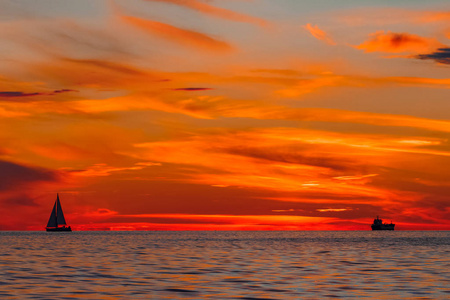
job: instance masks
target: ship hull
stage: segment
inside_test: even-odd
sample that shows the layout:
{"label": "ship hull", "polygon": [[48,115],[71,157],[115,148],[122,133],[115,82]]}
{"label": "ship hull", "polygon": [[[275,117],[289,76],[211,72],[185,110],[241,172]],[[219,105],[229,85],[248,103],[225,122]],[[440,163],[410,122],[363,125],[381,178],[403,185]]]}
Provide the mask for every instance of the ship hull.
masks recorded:
{"label": "ship hull", "polygon": [[394,230],[394,226],[385,225],[379,226],[372,225],[371,228],[372,226],[372,231],[385,230],[389,230],[393,231]]}
{"label": "ship hull", "polygon": [[68,227],[47,227],[46,230],[48,232],[70,232],[72,231],[70,226]]}

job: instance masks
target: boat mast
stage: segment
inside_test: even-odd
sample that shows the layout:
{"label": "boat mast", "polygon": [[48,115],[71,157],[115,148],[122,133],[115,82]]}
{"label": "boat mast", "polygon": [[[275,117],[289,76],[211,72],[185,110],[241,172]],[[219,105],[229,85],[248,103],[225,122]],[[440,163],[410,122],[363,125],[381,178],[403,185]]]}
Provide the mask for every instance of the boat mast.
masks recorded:
{"label": "boat mast", "polygon": [[55,225],[56,223],[55,227],[58,227],[57,219],[58,209],[58,203],[59,195],[57,192],[57,199],[55,201],[55,205],[56,209],[55,214]]}

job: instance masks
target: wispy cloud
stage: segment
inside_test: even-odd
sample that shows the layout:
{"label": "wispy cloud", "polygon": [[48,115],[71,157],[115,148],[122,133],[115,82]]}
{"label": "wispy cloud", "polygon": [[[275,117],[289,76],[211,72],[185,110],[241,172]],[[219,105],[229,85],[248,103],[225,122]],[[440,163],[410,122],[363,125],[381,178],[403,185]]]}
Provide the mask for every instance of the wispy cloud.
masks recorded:
{"label": "wispy cloud", "polygon": [[179,44],[209,51],[218,52],[229,52],[233,50],[233,47],[228,43],[199,32],[187,29],[183,29],[169,24],[131,16],[121,16],[122,20],[134,26],[151,34],[176,43]]}
{"label": "wispy cloud", "polygon": [[346,208],[326,208],[324,209],[317,209],[318,212],[340,212],[347,211],[350,209]]}
{"label": "wispy cloud", "polygon": [[369,24],[372,25],[383,26],[395,24],[413,24],[436,23],[442,22],[444,24],[450,20],[450,12],[446,11],[428,10],[414,10],[397,7],[384,7],[380,8],[374,7],[366,8],[368,7],[359,7],[359,8],[347,10],[337,14],[337,19],[340,21],[352,26],[361,26]]}
{"label": "wispy cloud", "polygon": [[254,24],[260,26],[267,26],[269,23],[263,19],[255,17],[240,13],[230,10],[218,7],[205,3],[207,1],[191,0],[148,0],[146,1],[163,2],[173,4],[185,7],[205,14],[223,19],[232,21],[249,23]]}
{"label": "wispy cloud", "polygon": [[337,180],[349,181],[355,181],[353,180],[359,181],[364,180],[371,177],[377,176],[380,174],[366,174],[368,175],[350,176],[342,176],[332,177]]}
{"label": "wispy cloud", "polygon": [[[288,129],[281,129],[277,130],[263,130],[251,132],[241,132],[233,134],[222,134],[212,140],[207,136],[200,136],[189,140],[146,143],[136,145],[139,154],[135,158],[148,159],[157,159],[163,162],[181,164],[190,164],[209,168],[216,171],[206,174],[192,174],[191,181],[211,185],[254,187],[284,191],[309,189],[320,190],[325,186],[330,190],[334,188],[338,193],[340,183],[334,180],[326,174],[338,174],[361,173],[363,169],[356,153],[367,151],[370,146],[364,149],[358,146],[356,140],[354,149],[355,157],[350,161],[341,154],[345,152],[344,148],[349,147],[350,141],[346,142],[342,138],[328,139],[329,148],[325,143],[313,138],[314,133],[301,132],[297,131],[296,139],[292,138],[292,131]],[[246,147],[241,144],[242,139],[256,146],[252,147]],[[321,181],[310,184],[317,176],[321,177]],[[364,188],[358,187],[353,191],[360,194]],[[345,190],[348,192],[352,189],[347,185]],[[182,153],[176,149],[185,149]],[[353,184],[360,185],[360,181]],[[332,147],[334,152],[329,152]],[[231,166],[230,161],[234,162]]]}
{"label": "wispy cloud", "polygon": [[423,12],[416,12],[417,17],[416,18],[417,21],[426,23],[433,22],[449,22],[450,20],[450,11],[427,11]]}
{"label": "wispy cloud", "polygon": [[311,35],[318,39],[323,41],[330,45],[336,45],[336,43],[326,32],[322,30],[316,25],[314,25],[314,26],[309,23],[301,27],[303,27],[308,31],[309,31]]}
{"label": "wispy cloud", "polygon": [[148,89],[153,84],[167,80],[165,74],[137,67],[129,63],[125,62],[111,61],[98,58],[83,59],[61,56],[57,55],[52,57],[51,62],[30,63],[29,66],[33,72],[38,74],[47,80],[52,80],[60,85],[67,86],[78,89],[85,88],[89,89],[112,90],[133,90]]}
{"label": "wispy cloud", "polygon": [[141,170],[147,167],[154,166],[161,166],[161,163],[146,162],[141,163],[136,163],[135,165],[127,167],[117,167],[109,166],[106,164],[100,163],[102,164],[96,164],[86,169],[82,170],[66,170],[77,176],[88,177],[97,177],[108,176],[115,172],[119,172],[134,171]]}
{"label": "wispy cloud", "polygon": [[[112,230],[147,230],[150,228],[188,230],[240,230],[244,229],[253,230],[263,229],[268,230],[278,228],[282,228],[286,230],[293,230],[297,229],[301,226],[302,229],[309,228],[319,228],[323,229],[328,228],[326,223],[335,221],[335,218],[305,216],[297,215],[247,215],[189,214],[136,214],[130,215],[120,214],[112,215],[107,219],[100,223],[93,225],[95,229],[103,227],[108,227]],[[134,223],[129,222],[134,219]]]}

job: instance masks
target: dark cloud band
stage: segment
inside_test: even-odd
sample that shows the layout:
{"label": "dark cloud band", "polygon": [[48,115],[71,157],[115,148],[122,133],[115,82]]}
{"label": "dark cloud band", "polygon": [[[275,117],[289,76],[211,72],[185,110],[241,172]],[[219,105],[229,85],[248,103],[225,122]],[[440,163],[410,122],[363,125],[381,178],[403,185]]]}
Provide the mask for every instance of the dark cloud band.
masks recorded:
{"label": "dark cloud band", "polygon": [[195,87],[189,87],[185,88],[178,88],[172,89],[175,91],[201,91],[212,90],[212,88]]}
{"label": "dark cloud band", "polygon": [[439,63],[444,64],[450,64],[450,48],[439,48],[438,50],[432,53],[428,54],[421,54],[416,56],[416,58],[424,60],[433,60]]}
{"label": "dark cloud band", "polygon": [[25,166],[10,162],[6,161],[0,161],[0,191],[8,190],[12,187],[16,187],[25,184],[34,182],[51,181],[58,181],[58,174],[54,171],[36,167]]}
{"label": "dark cloud band", "polygon": [[68,89],[61,89],[59,90],[55,90],[51,92],[41,93],[42,92],[29,93],[18,91],[0,91],[0,98],[17,98],[26,97],[39,96],[48,95],[46,96],[70,92],[77,92],[76,90]]}

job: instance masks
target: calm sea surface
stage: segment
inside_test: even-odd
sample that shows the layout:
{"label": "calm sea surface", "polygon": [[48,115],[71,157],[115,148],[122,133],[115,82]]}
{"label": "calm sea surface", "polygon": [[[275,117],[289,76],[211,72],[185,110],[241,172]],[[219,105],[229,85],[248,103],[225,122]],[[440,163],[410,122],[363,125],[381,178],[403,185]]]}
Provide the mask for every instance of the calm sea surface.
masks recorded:
{"label": "calm sea surface", "polygon": [[450,231],[431,232],[415,231],[376,232],[368,231],[299,231],[283,232],[269,231],[257,232],[253,231],[239,232],[207,231],[199,232],[150,231],[146,232],[83,232],[61,233],[31,232],[0,232],[0,299],[140,299],[306,299],[329,298],[414,299],[450,299]]}

